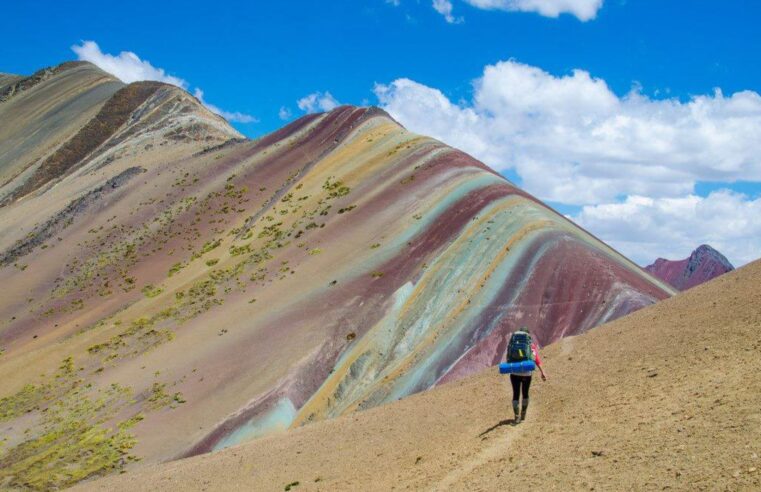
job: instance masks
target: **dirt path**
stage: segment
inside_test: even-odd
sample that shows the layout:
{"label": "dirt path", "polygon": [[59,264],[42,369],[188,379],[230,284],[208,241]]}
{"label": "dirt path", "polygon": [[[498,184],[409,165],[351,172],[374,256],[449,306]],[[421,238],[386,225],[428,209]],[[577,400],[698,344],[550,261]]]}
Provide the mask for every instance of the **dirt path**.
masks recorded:
{"label": "dirt path", "polygon": [[[522,426],[517,426],[508,432],[505,432],[492,441],[484,444],[480,449],[476,448],[471,456],[457,467],[452,468],[450,472],[435,486],[435,490],[450,490],[454,484],[462,482],[475,471],[481,467],[498,460],[504,456],[509,450],[514,440],[520,436],[530,424]],[[503,421],[502,425],[511,425],[508,418]]]}
{"label": "dirt path", "polygon": [[494,370],[379,408],[312,425],[205,456],[135,470],[124,475],[83,484],[83,490],[280,490],[297,481],[291,490],[493,490],[530,485],[543,490],[760,490],[761,484],[761,287],[761,261],[579,337],[566,339],[543,350],[550,382],[534,381],[528,421],[516,427],[508,424],[511,412],[506,380]]}

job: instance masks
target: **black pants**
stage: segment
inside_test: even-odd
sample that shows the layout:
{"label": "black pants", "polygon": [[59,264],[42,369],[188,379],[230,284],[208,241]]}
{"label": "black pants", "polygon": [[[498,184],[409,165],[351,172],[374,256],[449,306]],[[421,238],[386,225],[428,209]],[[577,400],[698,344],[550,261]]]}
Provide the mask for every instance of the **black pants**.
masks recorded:
{"label": "black pants", "polygon": [[513,393],[513,401],[518,401],[521,394],[525,402],[529,397],[529,390],[532,376],[523,376],[511,374],[510,379],[512,385]]}

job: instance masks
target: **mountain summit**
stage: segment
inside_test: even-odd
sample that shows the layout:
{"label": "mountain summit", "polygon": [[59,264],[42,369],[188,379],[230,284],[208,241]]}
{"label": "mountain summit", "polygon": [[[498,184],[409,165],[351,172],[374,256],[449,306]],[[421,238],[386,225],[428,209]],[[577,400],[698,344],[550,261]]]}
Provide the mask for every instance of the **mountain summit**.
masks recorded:
{"label": "mountain summit", "polygon": [[688,258],[681,260],[667,260],[659,257],[653,264],[646,266],[646,270],[679,290],[685,290],[705,282],[733,270],[733,266],[725,256],[710,246],[703,244],[693,251]]}
{"label": "mountain summit", "polygon": [[500,362],[511,331],[526,324],[542,345],[581,332],[672,295],[674,290],[473,158],[438,141],[408,132],[380,109],[343,106],[325,114],[310,114],[259,140],[247,140],[180,88],[149,82],[125,85],[89,64],[66,64],[26,77],[1,77],[0,136],[0,282],[8,287],[0,300],[0,428],[7,441],[0,452],[0,485],[50,489],[126,467],[138,458],[150,464],[218,449],[273,432],[390,402]]}

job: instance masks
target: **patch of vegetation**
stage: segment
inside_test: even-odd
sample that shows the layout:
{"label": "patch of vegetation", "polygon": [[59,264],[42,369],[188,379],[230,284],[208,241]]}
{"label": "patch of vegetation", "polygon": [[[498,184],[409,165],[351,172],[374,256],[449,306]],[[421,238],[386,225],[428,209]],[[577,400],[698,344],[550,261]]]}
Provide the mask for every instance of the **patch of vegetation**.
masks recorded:
{"label": "patch of vegetation", "polygon": [[148,393],[146,401],[147,401],[146,408],[153,410],[161,409],[166,407],[175,408],[179,404],[187,403],[180,392],[176,392],[170,395],[166,390],[167,384],[165,383],[154,382]]}
{"label": "patch of vegetation", "polygon": [[104,363],[130,356],[135,356],[157,346],[173,339],[174,335],[170,329],[156,329],[155,324],[159,321],[176,316],[176,309],[169,308],[149,317],[142,317],[132,321],[125,330],[104,342],[88,347],[88,352],[92,355],[99,355]]}
{"label": "patch of vegetation", "polygon": [[191,257],[191,261],[202,256],[212,250],[220,246],[222,241],[220,238],[215,240],[206,242],[199,251],[194,253]]}
{"label": "patch of vegetation", "polygon": [[328,192],[329,198],[336,198],[348,195],[351,191],[349,187],[344,185],[340,180],[335,180],[330,177],[326,179],[326,180],[322,187],[322,188]]}
{"label": "patch of vegetation", "polygon": [[149,284],[144,287],[141,291],[145,297],[149,298],[153,298],[157,296],[161,293],[163,292],[163,288],[154,286],[150,284]]}
{"label": "patch of vegetation", "polygon": [[0,452],[0,483],[4,489],[58,490],[85,479],[123,469],[127,462],[138,459],[129,453],[136,441],[130,430],[143,417],[140,413],[115,424],[112,418],[129,402],[131,393],[128,388],[115,384],[99,389],[79,378],[71,357],[65,359],[51,379],[38,385],[27,385],[14,395],[0,400],[0,412],[4,420],[35,411],[38,417],[34,428],[37,432],[27,429],[24,441]]}
{"label": "patch of vegetation", "polygon": [[230,255],[234,257],[234,256],[238,256],[252,252],[251,244],[245,244],[240,246],[231,245],[229,251]]}
{"label": "patch of vegetation", "polygon": [[216,265],[219,261],[219,259],[215,258],[214,259],[210,259],[205,262],[206,265],[210,267]]}
{"label": "patch of vegetation", "polygon": [[73,359],[70,357],[64,360],[53,377],[52,381],[40,385],[28,384],[26,385],[14,395],[0,399],[0,422],[9,420],[39,409],[46,403],[58,397],[70,389],[71,381],[75,374]]}
{"label": "patch of vegetation", "polygon": [[284,487],[284,489],[286,492],[292,490],[292,488],[297,487],[300,483],[299,481],[295,481],[288,484]]}
{"label": "patch of vegetation", "polygon": [[284,224],[282,222],[279,222],[263,227],[262,231],[259,233],[258,238],[271,238],[276,240],[281,239],[284,235],[284,233],[280,227]]}
{"label": "patch of vegetation", "polygon": [[249,280],[253,282],[260,281],[264,280],[266,277],[268,272],[266,268],[260,268],[250,275]]}
{"label": "patch of vegetation", "polygon": [[379,271],[373,271],[371,274],[372,277],[374,278],[378,278],[383,277],[384,273]]}
{"label": "patch of vegetation", "polygon": [[179,262],[172,265],[168,272],[168,276],[170,277],[177,273],[181,270],[186,266],[183,262]]}

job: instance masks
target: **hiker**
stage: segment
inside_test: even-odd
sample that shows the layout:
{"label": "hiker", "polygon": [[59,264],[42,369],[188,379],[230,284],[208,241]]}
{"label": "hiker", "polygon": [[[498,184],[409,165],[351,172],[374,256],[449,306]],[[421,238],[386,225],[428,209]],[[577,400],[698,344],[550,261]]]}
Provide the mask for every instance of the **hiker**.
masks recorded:
{"label": "hiker", "polygon": [[[533,341],[530,332],[527,327],[522,327],[511,335],[507,350],[507,362],[517,362],[530,360],[534,362],[539,370],[543,381],[547,380],[538,351],[538,347]],[[510,379],[513,391],[513,396],[512,403],[515,416],[514,424],[517,424],[526,419],[527,408],[529,403],[529,390],[533,373],[529,372],[510,373]],[[522,394],[522,402],[519,402],[519,398]]]}

